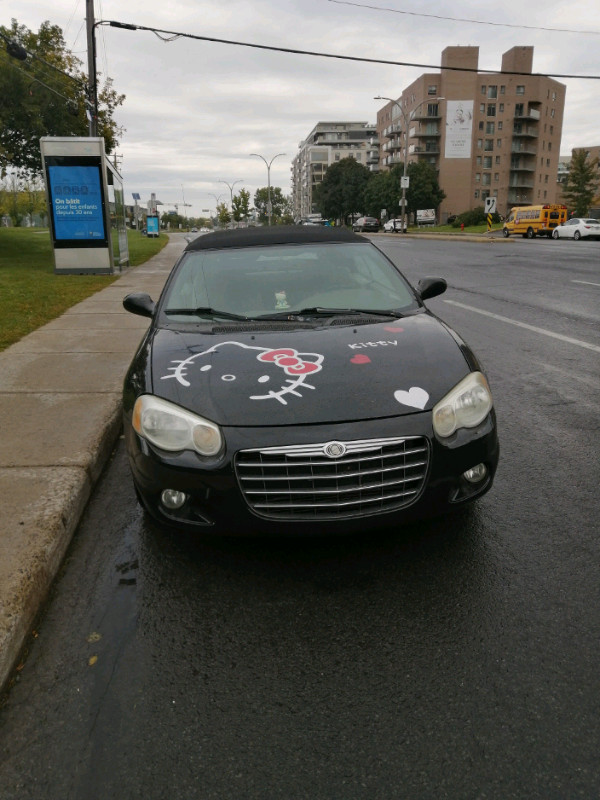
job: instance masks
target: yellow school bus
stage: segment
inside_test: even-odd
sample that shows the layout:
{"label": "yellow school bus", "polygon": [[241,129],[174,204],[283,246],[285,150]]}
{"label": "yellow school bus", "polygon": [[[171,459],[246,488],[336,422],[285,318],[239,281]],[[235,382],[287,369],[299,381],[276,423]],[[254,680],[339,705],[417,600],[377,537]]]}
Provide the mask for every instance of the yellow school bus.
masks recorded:
{"label": "yellow school bus", "polygon": [[511,234],[519,234],[527,238],[533,238],[537,235],[551,237],[553,229],[567,220],[567,209],[566,205],[546,204],[512,208],[508,217],[504,222],[503,233],[506,238]]}

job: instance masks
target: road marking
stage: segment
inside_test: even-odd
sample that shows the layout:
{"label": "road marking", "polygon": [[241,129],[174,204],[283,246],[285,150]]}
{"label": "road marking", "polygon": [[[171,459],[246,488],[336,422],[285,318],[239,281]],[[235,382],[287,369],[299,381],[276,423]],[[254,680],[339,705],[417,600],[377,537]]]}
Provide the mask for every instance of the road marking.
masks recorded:
{"label": "road marking", "polygon": [[451,300],[443,300],[445,303],[459,307],[500,321],[544,335],[600,353],[600,346],[589,343],[547,330],[493,313]]}
{"label": "road marking", "polygon": [[596,286],[600,287],[600,283],[596,283],[587,281],[577,280],[572,280],[572,282],[580,284],[584,284],[589,285]]}

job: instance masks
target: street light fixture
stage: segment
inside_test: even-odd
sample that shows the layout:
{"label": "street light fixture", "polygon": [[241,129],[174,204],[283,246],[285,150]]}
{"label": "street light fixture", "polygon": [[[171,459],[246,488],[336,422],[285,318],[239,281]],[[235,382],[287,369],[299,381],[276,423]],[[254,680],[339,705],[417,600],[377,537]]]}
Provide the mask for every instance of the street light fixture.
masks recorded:
{"label": "street light fixture", "polygon": [[267,167],[268,187],[268,200],[267,205],[268,225],[271,226],[272,212],[271,194],[270,173],[271,166],[273,162],[277,157],[286,155],[286,153],[279,153],[274,156],[268,162],[262,155],[255,153],[251,153],[250,156],[258,157],[262,159]]}
{"label": "street light fixture", "polygon": [[238,180],[233,182],[233,184],[229,184],[227,181],[221,180],[217,181],[220,182],[225,183],[228,187],[230,191],[231,209],[231,221],[230,226],[233,227],[233,187],[238,183],[244,182],[242,178]]}
{"label": "street light fixture", "polygon": [[[401,228],[403,234],[405,232],[406,206],[406,192],[407,176],[408,154],[408,129],[411,122],[419,108],[426,103],[431,102],[430,98],[423,100],[408,114],[397,101],[391,98],[382,96],[375,96],[374,99],[381,100],[385,100],[394,104],[399,110],[404,120],[404,153],[403,176],[401,183],[402,187],[402,205]],[[445,100],[445,97],[436,97],[435,100],[440,101]]]}

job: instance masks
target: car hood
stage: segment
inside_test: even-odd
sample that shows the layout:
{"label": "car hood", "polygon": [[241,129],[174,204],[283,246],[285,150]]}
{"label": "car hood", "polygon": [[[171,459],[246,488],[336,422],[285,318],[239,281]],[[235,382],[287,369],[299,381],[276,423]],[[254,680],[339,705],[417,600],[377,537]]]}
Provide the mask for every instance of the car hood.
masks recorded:
{"label": "car hood", "polygon": [[430,409],[470,371],[464,343],[434,316],[422,313],[394,321],[367,325],[322,327],[306,330],[241,332],[224,336],[207,333],[157,328],[148,343],[151,350],[151,392],[222,425],[255,426],[297,424],[319,424],[413,414]]}

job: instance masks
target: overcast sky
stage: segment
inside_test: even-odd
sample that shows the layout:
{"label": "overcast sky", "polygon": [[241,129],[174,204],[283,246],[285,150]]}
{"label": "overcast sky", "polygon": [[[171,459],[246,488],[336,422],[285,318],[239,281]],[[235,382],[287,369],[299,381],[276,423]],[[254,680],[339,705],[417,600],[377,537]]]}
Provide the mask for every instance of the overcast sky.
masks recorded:
{"label": "overcast sky", "polygon": [[[215,209],[215,196],[229,203],[230,189],[222,181],[250,191],[252,200],[256,189],[268,183],[264,161],[249,156],[257,152],[269,160],[277,153],[287,154],[273,161],[270,184],[290,193],[290,166],[299,144],[319,121],[346,120],[374,123],[381,102],[373,99],[375,95],[398,97],[404,87],[428,70],[296,55],[181,38],[166,43],[151,32],[97,26],[97,69],[113,78],[115,89],[127,98],[114,117],[124,129],[118,149],[128,203],[132,192],[139,192],[144,203],[153,191],[166,204],[189,202],[188,215],[200,216],[203,209]],[[549,74],[600,75],[600,3],[596,0],[579,0],[576,4],[553,0],[542,3],[485,4],[479,0],[424,3],[418,0],[154,0],[95,0],[95,17],[196,35],[288,48],[439,66],[442,49],[450,45],[479,46],[479,69],[500,69],[502,53],[516,45],[534,45],[533,71]],[[36,32],[45,19],[62,27],[67,47],[81,58],[86,70],[85,0],[2,0],[0,23],[9,27],[12,17]],[[600,80],[560,79],[567,87],[561,154],[569,154],[573,147],[600,145]]]}

